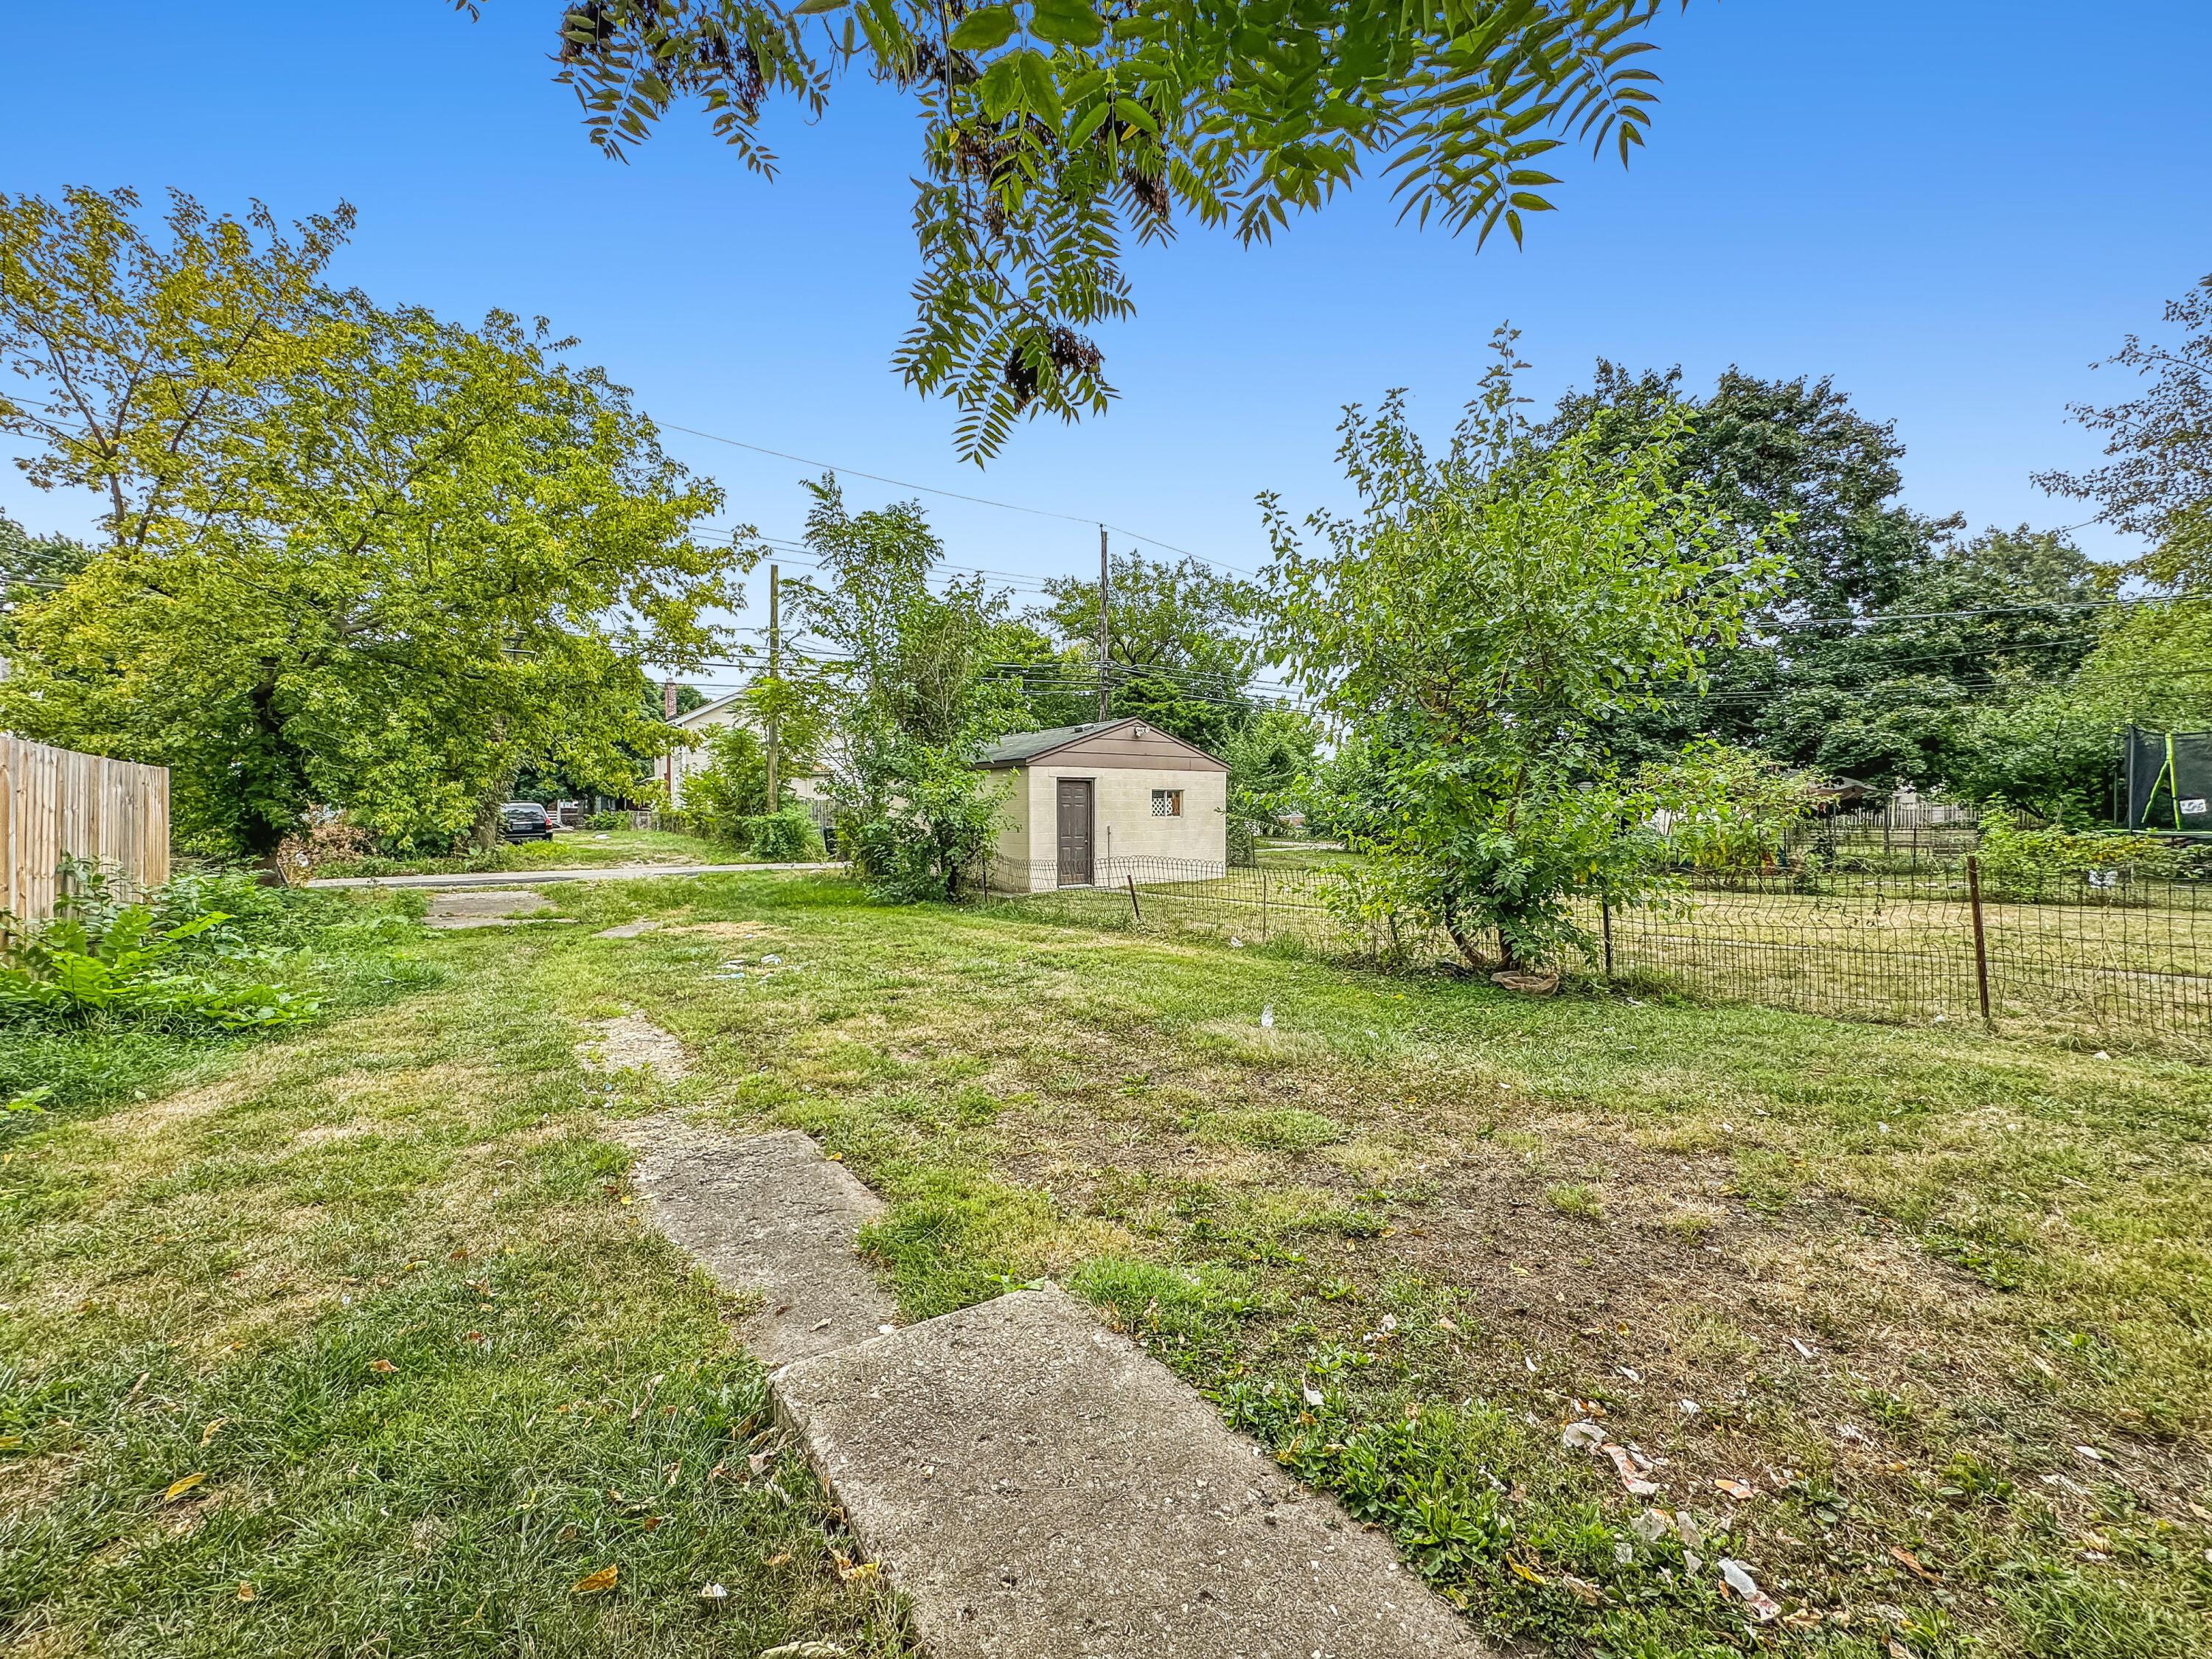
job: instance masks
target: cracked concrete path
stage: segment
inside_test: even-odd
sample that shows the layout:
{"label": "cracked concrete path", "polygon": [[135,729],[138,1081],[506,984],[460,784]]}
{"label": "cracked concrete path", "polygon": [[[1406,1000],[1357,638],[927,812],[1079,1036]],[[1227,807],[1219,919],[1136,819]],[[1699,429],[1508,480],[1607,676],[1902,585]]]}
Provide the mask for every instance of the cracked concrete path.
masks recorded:
{"label": "cracked concrete path", "polygon": [[619,1125],[617,1133],[640,1154],[634,1175],[650,1221],[702,1264],[728,1290],[758,1292],[762,1307],[737,1325],[738,1338],[771,1367],[874,1338],[899,1320],[895,1300],[854,1249],[858,1230],[884,1210],[880,1200],[842,1165],[825,1158],[811,1138],[795,1130],[743,1138],[663,1116]]}
{"label": "cracked concrete path", "polygon": [[690,1058],[681,1040],[641,1014],[634,1011],[615,1018],[586,1022],[586,1036],[576,1045],[580,1061],[588,1070],[605,1077],[614,1077],[626,1070],[641,1070],[670,1082],[679,1080],[690,1071]]}
{"label": "cracked concrete path", "polygon": [[424,919],[424,927],[434,930],[457,930],[515,926],[538,921],[568,921],[573,919],[553,914],[556,908],[542,895],[532,890],[507,887],[496,890],[467,890],[440,891],[430,900]]}
{"label": "cracked concrete path", "polygon": [[1424,1655],[1477,1659],[1486,1651],[1462,1621],[1403,1565],[1386,1537],[1353,1524],[1332,1500],[1305,1491],[1162,1365],[1059,1291],[1022,1291],[787,1367],[775,1380],[775,1395],[862,1543],[910,1603],[917,1629],[933,1654],[994,1659],[1393,1659]]}
{"label": "cracked concrete path", "polygon": [[898,1329],[891,1298],[854,1249],[858,1229],[884,1208],[872,1192],[795,1131],[741,1138],[660,1117],[625,1126],[648,1217],[732,1289],[760,1291],[764,1307],[738,1327],[742,1340],[771,1366],[774,1398],[868,1553],[908,1603],[921,1644],[940,1659],[1486,1659],[1487,1648],[1400,1559],[1385,1535],[1352,1522],[1334,1501],[1303,1488],[1161,1364],[1058,1290],[1024,1291]]}

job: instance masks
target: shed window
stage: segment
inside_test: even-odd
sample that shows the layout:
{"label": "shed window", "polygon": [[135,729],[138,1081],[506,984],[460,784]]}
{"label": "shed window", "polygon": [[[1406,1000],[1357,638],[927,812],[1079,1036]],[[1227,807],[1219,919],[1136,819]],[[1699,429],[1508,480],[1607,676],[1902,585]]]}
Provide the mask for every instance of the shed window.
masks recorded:
{"label": "shed window", "polygon": [[1156,789],[1151,791],[1152,815],[1156,817],[1180,817],[1182,814],[1183,791],[1180,789]]}

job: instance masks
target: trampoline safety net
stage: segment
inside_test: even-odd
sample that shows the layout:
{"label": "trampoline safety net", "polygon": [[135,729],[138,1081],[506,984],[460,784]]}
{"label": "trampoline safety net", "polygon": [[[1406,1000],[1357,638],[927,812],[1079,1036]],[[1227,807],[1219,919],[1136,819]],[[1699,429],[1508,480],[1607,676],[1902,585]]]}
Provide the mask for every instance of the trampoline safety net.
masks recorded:
{"label": "trampoline safety net", "polygon": [[2125,775],[2128,827],[2132,830],[2212,831],[2212,732],[2159,732],[2130,727],[2126,735]]}

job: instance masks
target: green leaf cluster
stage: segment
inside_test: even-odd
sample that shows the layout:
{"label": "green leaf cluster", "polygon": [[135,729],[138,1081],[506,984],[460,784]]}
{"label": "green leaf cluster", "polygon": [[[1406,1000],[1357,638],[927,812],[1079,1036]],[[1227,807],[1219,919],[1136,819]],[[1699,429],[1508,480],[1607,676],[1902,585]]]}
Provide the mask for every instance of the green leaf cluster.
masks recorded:
{"label": "green leaf cluster", "polygon": [[95,885],[88,897],[65,898],[55,919],[40,926],[17,924],[0,949],[0,1027],[9,1024],[67,1027],[149,1023],[233,1030],[290,1024],[311,1017],[319,1006],[316,997],[279,983],[211,970],[227,955],[233,964],[254,959],[239,951],[216,952],[230,915],[210,908],[171,919],[162,913],[176,909],[172,896],[157,893],[137,902],[111,902],[104,887]]}
{"label": "green leaf cluster", "polygon": [[699,100],[712,129],[763,173],[777,167],[760,133],[769,102],[785,96],[817,116],[839,76],[857,71],[898,89],[922,118],[915,222],[921,262],[915,323],[895,360],[908,383],[957,404],[958,447],[979,461],[999,451],[1018,419],[1102,412],[1112,395],[1094,331],[1132,313],[1123,244],[1168,240],[1183,218],[1264,242],[1294,214],[1316,210],[1371,167],[1389,181],[1406,216],[1487,238],[1500,229],[1519,242],[1530,216],[1552,210],[1551,153],[1573,145],[1626,161],[1650,124],[1658,78],[1644,62],[1664,0],[1024,0],[969,9],[913,0],[597,0],[565,14],[558,75],[578,93],[592,141],[616,156],[645,138],[679,96]]}

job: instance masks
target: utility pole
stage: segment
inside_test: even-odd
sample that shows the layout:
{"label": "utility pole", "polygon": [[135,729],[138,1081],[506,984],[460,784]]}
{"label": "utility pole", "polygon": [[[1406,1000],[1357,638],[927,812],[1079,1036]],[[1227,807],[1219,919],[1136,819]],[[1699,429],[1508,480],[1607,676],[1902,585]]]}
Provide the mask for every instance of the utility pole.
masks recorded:
{"label": "utility pole", "polygon": [[1100,526],[1100,560],[1098,647],[1098,671],[1099,676],[1097,717],[1102,724],[1109,719],[1109,688],[1108,674],[1110,637],[1109,622],[1110,600],[1108,532],[1103,523]]}
{"label": "utility pole", "polygon": [[[672,678],[664,680],[663,695],[664,720],[673,724],[678,715],[678,684]],[[675,788],[677,763],[672,749],[663,759],[664,781],[672,805]]]}
{"label": "utility pole", "polygon": [[773,562],[770,568],[769,587],[768,662],[771,688],[765,735],[765,778],[768,811],[774,812],[780,805],[779,747],[780,718],[778,711],[781,697],[780,568]]}

